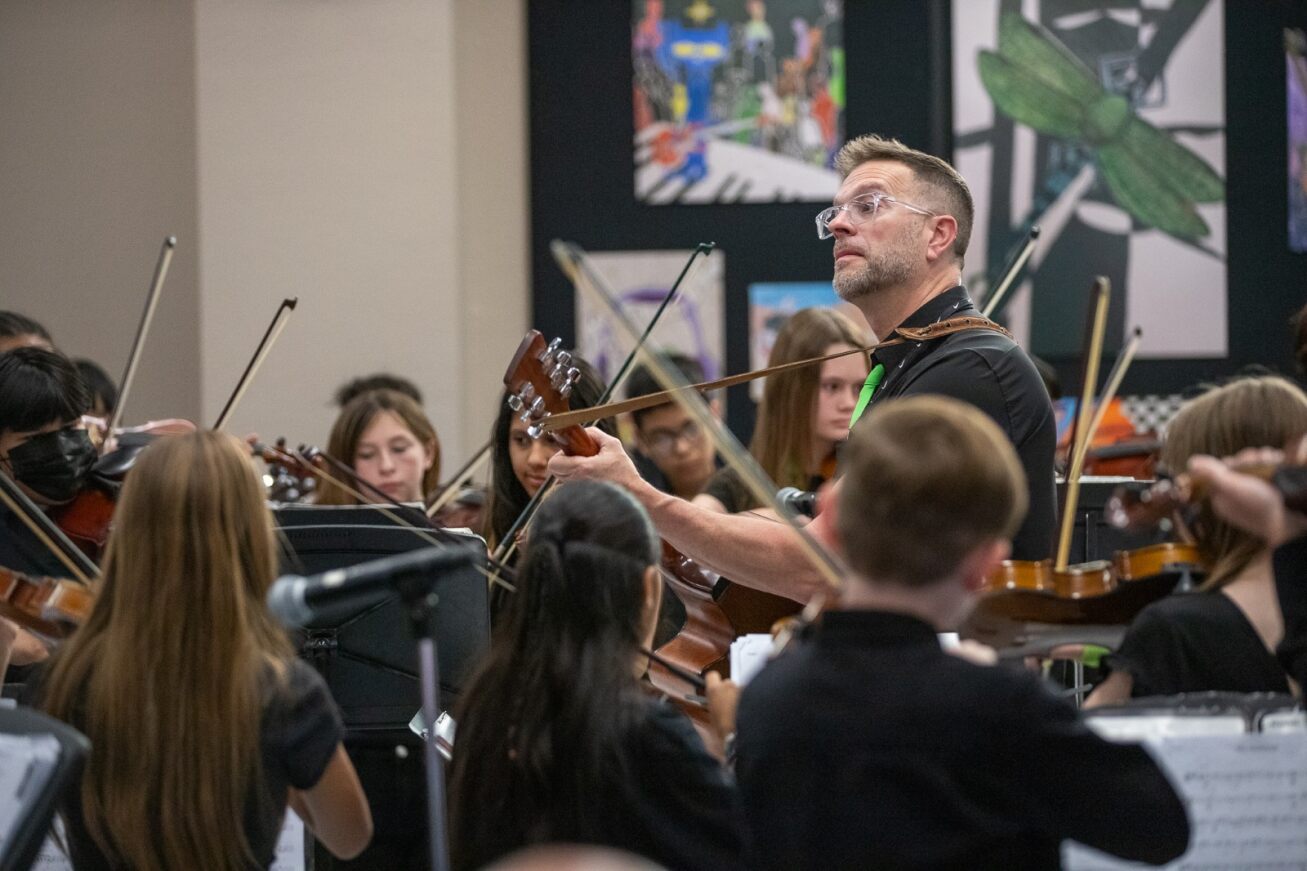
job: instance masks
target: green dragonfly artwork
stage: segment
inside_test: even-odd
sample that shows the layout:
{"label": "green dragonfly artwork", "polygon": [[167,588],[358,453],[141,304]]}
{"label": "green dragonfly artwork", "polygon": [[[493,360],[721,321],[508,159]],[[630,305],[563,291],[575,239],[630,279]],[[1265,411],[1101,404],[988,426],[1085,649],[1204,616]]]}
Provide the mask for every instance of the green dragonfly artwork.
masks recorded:
{"label": "green dragonfly artwork", "polygon": [[1181,240],[1196,241],[1211,232],[1194,204],[1220,202],[1224,197],[1224,180],[1201,157],[1136,114],[1126,97],[1106,91],[1092,71],[1048,30],[1011,12],[1001,17],[997,52],[980,51],[978,64],[980,77],[996,107],[1010,118],[1041,133],[1091,149],[1100,173],[1117,204],[1144,225],[1154,227]]}

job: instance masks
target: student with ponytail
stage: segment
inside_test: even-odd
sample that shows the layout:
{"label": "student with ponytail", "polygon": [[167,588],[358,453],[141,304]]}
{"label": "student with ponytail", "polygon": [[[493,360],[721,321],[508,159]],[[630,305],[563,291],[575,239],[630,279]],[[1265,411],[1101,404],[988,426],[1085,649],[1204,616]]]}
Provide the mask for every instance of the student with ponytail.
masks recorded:
{"label": "student with ponytail", "polygon": [[601,481],[563,484],[541,507],[531,528],[500,630],[482,667],[469,684],[457,712],[458,730],[450,778],[450,846],[454,868],[479,868],[526,845],[551,841],[616,846],[676,869],[740,867],[739,805],[727,774],[708,753],[688,720],[670,705],[643,693],[639,682],[648,665],[639,648],[651,642],[663,589],[658,572],[658,540],[645,513],[627,492]]}

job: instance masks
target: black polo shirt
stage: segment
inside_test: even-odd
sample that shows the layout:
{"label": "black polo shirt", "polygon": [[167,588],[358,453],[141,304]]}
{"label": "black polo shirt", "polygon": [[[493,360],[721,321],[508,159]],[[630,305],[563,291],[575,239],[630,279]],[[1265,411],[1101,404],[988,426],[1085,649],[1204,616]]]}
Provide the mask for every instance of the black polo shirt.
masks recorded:
{"label": "black polo shirt", "polygon": [[1183,854],[1189,835],[1184,807],[1158,766],[1140,746],[1107,742],[1088,730],[1072,707],[1054,697],[1030,674],[998,666],[980,666],[943,652],[932,627],[908,615],[871,611],[829,611],[746,686],[739,705],[736,773],[750,839],[751,867],[766,869],[1013,869],[1058,867],[1060,842],[1073,839],[1121,857],[1159,863]]}
{"label": "black polo shirt", "polygon": [[[1023,349],[1001,333],[988,330],[969,330],[922,343],[906,343],[878,350],[872,355],[872,365],[884,363],[886,372],[868,407],[897,397],[930,394],[946,395],[972,404],[992,418],[1013,443],[1024,472],[1029,494],[1029,510],[1013,540],[1012,559],[1037,560],[1052,555],[1056,506],[1053,465],[1056,442],[1056,424],[1050,398],[1037,370]],[[957,286],[933,298],[902,322],[901,326],[922,327],[958,316],[979,316],[964,287]]]}

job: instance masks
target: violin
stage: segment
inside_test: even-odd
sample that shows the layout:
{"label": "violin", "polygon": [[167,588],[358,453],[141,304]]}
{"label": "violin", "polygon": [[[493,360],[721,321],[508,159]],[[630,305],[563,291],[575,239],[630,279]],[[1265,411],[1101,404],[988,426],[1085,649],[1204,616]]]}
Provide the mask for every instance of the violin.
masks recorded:
{"label": "violin", "polygon": [[252,456],[263,461],[266,465],[263,481],[266,488],[268,501],[283,504],[298,504],[311,502],[317,487],[320,460],[311,461],[289,450],[286,437],[279,437],[271,447],[257,441],[252,442],[250,446]]}
{"label": "violin", "polygon": [[75,581],[45,577],[33,577],[0,567],[0,615],[5,617],[38,634],[55,639],[63,639],[85,621],[94,603],[94,595],[89,588]]}
{"label": "violin", "polygon": [[1128,624],[1143,607],[1173,592],[1186,576],[1191,580],[1205,570],[1204,561],[1195,545],[1168,542],[1115,553],[1111,560],[1100,560],[1056,569],[1051,560],[1031,561],[1005,561],[987,577],[972,625],[996,619],[1032,624],[1113,626]]}
{"label": "violin", "polygon": [[67,537],[92,560],[99,561],[106,546],[117,498],[122,482],[143,450],[158,437],[195,432],[196,426],[189,421],[178,419],[165,419],[130,428],[117,429],[101,442],[111,448],[96,461],[81,491],[71,501],[55,507],[49,513],[51,518]]}
{"label": "violin", "polygon": [[[1191,514],[1208,499],[1207,487],[1204,482],[1191,480],[1187,474],[1173,477],[1163,477],[1150,485],[1127,484],[1116,488],[1105,506],[1104,515],[1108,523],[1118,528],[1136,530],[1170,526],[1173,516]],[[1291,464],[1274,465],[1254,464],[1238,466],[1238,471],[1267,481],[1282,495],[1287,509],[1307,514],[1307,466]]]}

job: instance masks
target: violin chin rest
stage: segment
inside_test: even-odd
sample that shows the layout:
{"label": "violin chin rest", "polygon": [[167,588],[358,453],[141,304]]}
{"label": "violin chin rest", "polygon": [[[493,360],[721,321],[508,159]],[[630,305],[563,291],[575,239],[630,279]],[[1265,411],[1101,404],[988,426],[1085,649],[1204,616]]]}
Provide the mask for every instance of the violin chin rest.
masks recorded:
{"label": "violin chin rest", "polygon": [[94,474],[117,481],[121,481],[123,477],[130,469],[145,446],[144,442],[139,444],[121,445],[115,450],[100,457],[91,469]]}

